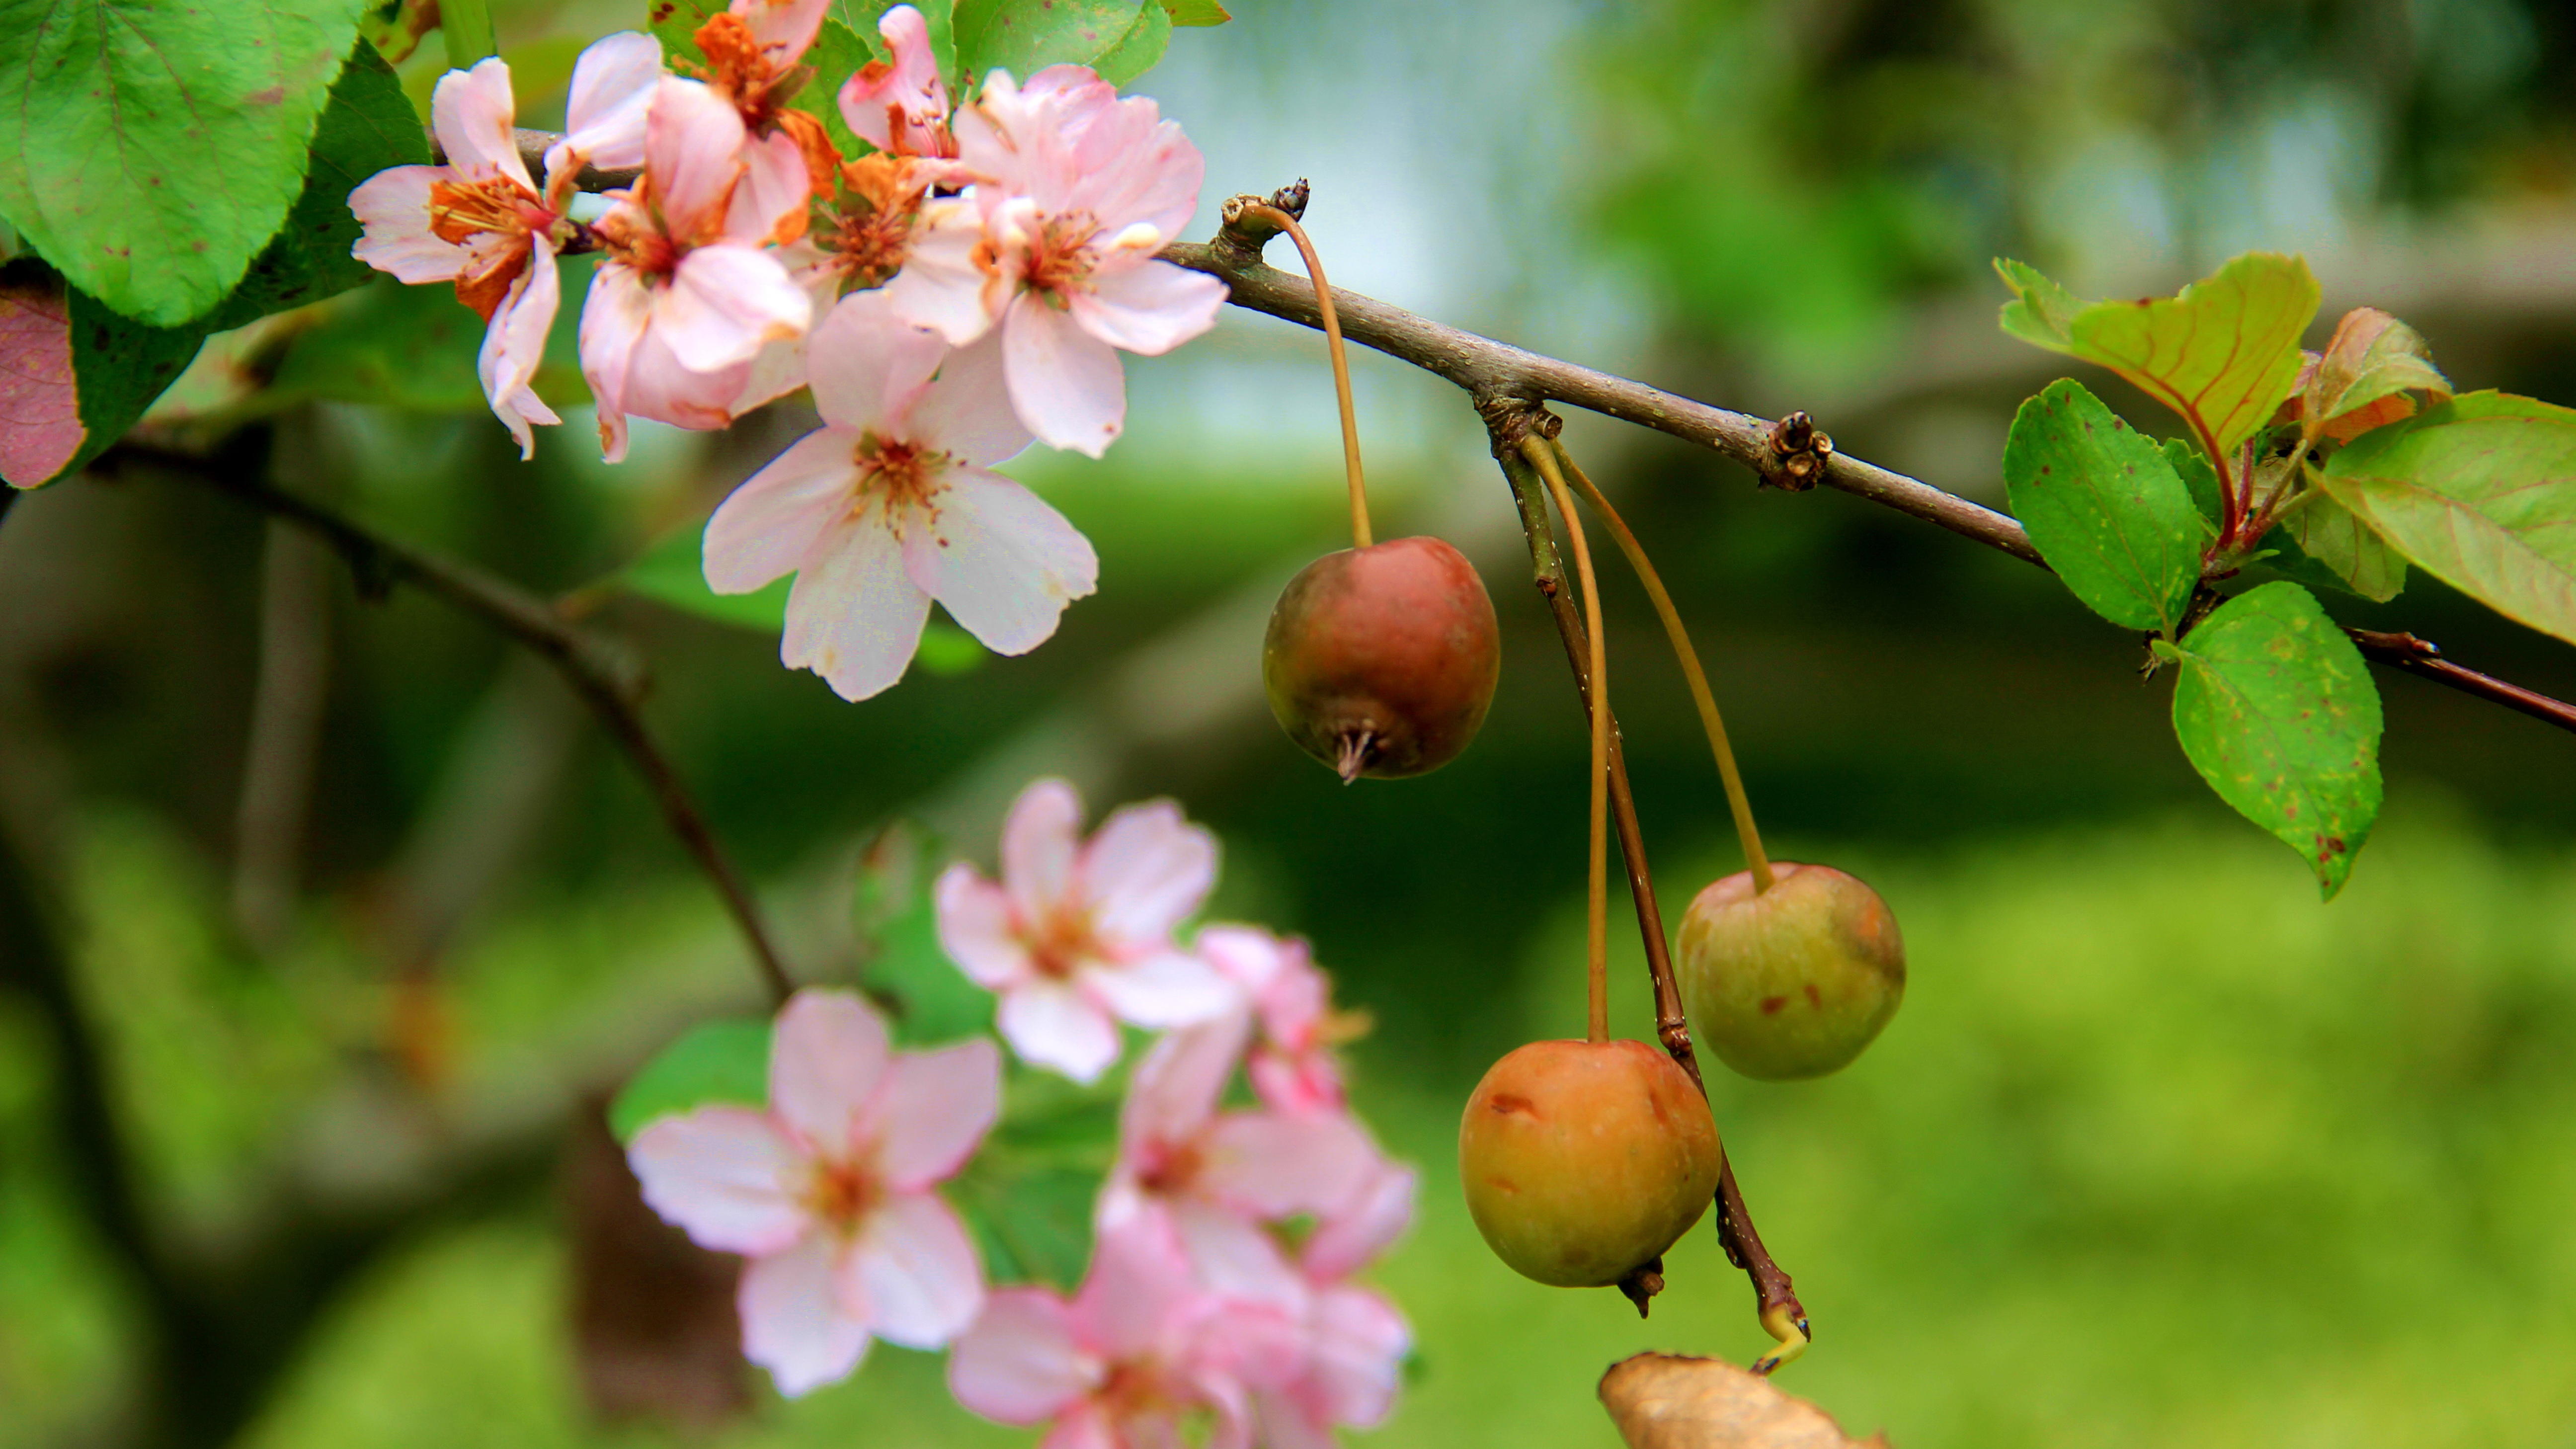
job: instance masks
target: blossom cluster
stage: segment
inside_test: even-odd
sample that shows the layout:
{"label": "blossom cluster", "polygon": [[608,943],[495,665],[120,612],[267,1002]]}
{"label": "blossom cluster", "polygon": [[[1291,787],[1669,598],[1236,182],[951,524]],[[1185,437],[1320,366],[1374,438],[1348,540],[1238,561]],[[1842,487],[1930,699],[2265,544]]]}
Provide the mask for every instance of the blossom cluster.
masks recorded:
{"label": "blossom cluster", "polygon": [[[1340,1427],[1373,1427],[1391,1410],[1411,1332],[1391,1301],[1354,1280],[1411,1222],[1417,1176],[1385,1155],[1349,1109],[1335,1043],[1349,1031],[1304,943],[1246,925],[1208,925],[1181,937],[1216,881],[1216,842],[1167,801],[1121,808],[1084,840],[1079,799],[1062,781],[1040,780],[1021,794],[1005,824],[999,882],[959,864],[935,888],[940,941],[960,970],[998,993],[997,1031],[1024,1063],[1087,1082],[1102,1078],[1123,1050],[1118,1022],[1161,1029],[1128,1079],[1115,1159],[1095,1205],[1093,1260],[1071,1297],[1034,1284],[988,1288],[968,1231],[935,1189],[972,1159],[1001,1113],[1003,1058],[989,1038],[920,1053],[893,1051],[885,1022],[857,994],[807,989],[781,1011],[773,1036],[766,1108],[708,1106],[646,1124],[629,1149],[648,1202],[705,1246],[749,1257],[738,1294],[746,1354],[795,1395],[851,1374],[874,1339],[950,1351],[949,1384],[962,1406],[1001,1423],[1050,1426],[1050,1447],[1178,1444],[1184,1426],[1202,1425],[1218,1449],[1320,1449]],[[1248,1105],[1228,1105],[1239,1071],[1249,1082]]]}
{"label": "blossom cluster", "polygon": [[[530,456],[535,425],[560,422],[532,386],[562,295],[556,259],[572,249],[602,253],[579,318],[579,350],[606,458],[623,458],[632,417],[706,430],[807,385],[824,424],[742,486],[710,522],[703,561],[711,588],[746,593],[795,572],[781,656],[855,701],[889,688],[909,665],[933,600],[995,652],[1024,653],[1052,634],[1066,604],[1093,591],[1098,564],[1089,543],[1054,509],[992,469],[1034,441],[1099,457],[1125,426],[1122,351],[1159,355],[1207,330],[1224,298],[1223,284],[1156,258],[1193,213],[1205,168],[1197,150],[1148,98],[1124,97],[1087,67],[1051,65],[1021,82],[997,69],[953,106],[920,13],[898,5],[878,25],[888,56],[841,80],[834,103],[864,153],[845,157],[816,116],[791,106],[830,0],[736,0],[694,35],[703,58],[676,75],[653,36],[620,32],[586,49],[574,69],[566,134],[544,153],[541,186],[516,148],[510,70],[497,56],[439,81],[432,121],[446,164],[395,168],[367,180],[349,198],[365,230],[355,255],[409,283],[447,282],[488,321],[478,368],[493,409]],[[579,219],[577,183],[585,167],[641,171],[594,219]]]}

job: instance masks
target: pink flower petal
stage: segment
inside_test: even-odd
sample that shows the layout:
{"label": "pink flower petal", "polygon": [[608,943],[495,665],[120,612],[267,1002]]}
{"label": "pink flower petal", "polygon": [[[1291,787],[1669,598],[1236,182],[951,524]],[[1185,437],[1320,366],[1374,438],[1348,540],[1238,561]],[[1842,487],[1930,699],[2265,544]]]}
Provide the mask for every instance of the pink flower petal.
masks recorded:
{"label": "pink flower petal", "polygon": [[1013,406],[1033,434],[1051,446],[1099,458],[1124,430],[1123,368],[1114,349],[1035,295],[1024,293],[1013,301],[1003,322],[1006,373]]}
{"label": "pink flower petal", "polygon": [[562,421],[533,390],[532,382],[542,362],[545,344],[560,303],[559,271],[552,243],[542,236],[535,238],[527,266],[493,314],[478,359],[478,373],[494,411],[521,446],[523,461],[533,456],[533,424],[554,425]]}
{"label": "pink flower petal", "polygon": [[1094,274],[1091,288],[1069,295],[1071,314],[1090,334],[1118,348],[1144,355],[1159,355],[1210,330],[1227,296],[1227,287],[1216,278],[1150,257],[1140,264],[1121,268],[1104,267]]}
{"label": "pink flower petal", "polygon": [[1205,926],[1194,935],[1193,948],[1207,962],[1245,988],[1256,1000],[1261,999],[1272,981],[1287,969],[1283,940],[1256,926],[1220,923]]}
{"label": "pink flower petal", "polygon": [[1168,1033],[1154,1043],[1137,1066],[1121,1114],[1121,1163],[1126,1166],[1154,1146],[1187,1144],[1197,1137],[1211,1120],[1249,1034],[1249,1015],[1239,1013]]}
{"label": "pink flower petal", "polygon": [[1013,479],[958,463],[947,468],[935,506],[915,515],[919,523],[905,532],[905,559],[911,579],[945,607],[952,618],[994,652],[1005,655],[1024,654],[1052,636],[1068,603],[1095,591],[1098,561],[1089,541],[1058,512]]}
{"label": "pink flower petal", "polygon": [[1085,967],[1078,976],[1082,986],[1123,1021],[1149,1028],[1184,1027],[1238,1011],[1245,1003],[1241,988],[1193,955],[1168,950],[1125,963],[1098,963]]}
{"label": "pink flower petal", "polygon": [[1411,1349],[1411,1330],[1402,1315],[1383,1296],[1361,1287],[1341,1285],[1317,1293],[1310,1323],[1310,1372],[1331,1422],[1360,1430],[1377,1427],[1391,1411],[1401,1381],[1403,1361]]}
{"label": "pink flower petal", "polygon": [[830,1236],[816,1233],[786,1251],[755,1259],[744,1267],[737,1294],[745,1357],[769,1370],[782,1394],[793,1398],[848,1377],[864,1358],[871,1338],[860,1305],[847,1302],[835,1268],[836,1244]]}
{"label": "pink flower petal", "polygon": [[1262,1390],[1254,1395],[1254,1413],[1259,1437],[1264,1449],[1339,1449],[1339,1440],[1314,1392],[1302,1385],[1294,1387]]}
{"label": "pink flower petal", "polygon": [[1318,1047],[1290,1051],[1267,1043],[1255,1049],[1246,1064],[1256,1094],[1266,1106],[1289,1112],[1325,1112],[1342,1110],[1347,1100],[1340,1067],[1330,1049]]}
{"label": "pink flower petal", "polygon": [[997,1013],[997,1029],[1021,1060],[1056,1071],[1082,1084],[1093,1082],[1118,1058],[1122,1043],[1110,1015],[1069,986],[1051,979],[1020,983],[1002,995]]}
{"label": "pink flower petal", "polygon": [[1166,1413],[1148,1433],[1114,1418],[1104,1405],[1085,1399],[1069,1407],[1040,1442],[1038,1449],[1183,1449],[1177,1421]]}
{"label": "pink flower petal", "polygon": [[731,13],[743,19],[765,55],[781,68],[795,63],[813,43],[829,7],[830,0],[732,0]]}
{"label": "pink flower petal", "polygon": [[721,595],[756,591],[801,566],[819,540],[848,510],[858,476],[850,458],[859,436],[846,428],[826,428],[806,435],[734,491],[707,522],[702,545],[703,572],[710,589]]}
{"label": "pink flower petal", "polygon": [[625,381],[624,410],[633,417],[651,418],[685,428],[705,430],[725,427],[734,419],[728,405],[744,386],[752,369],[749,360],[714,371],[697,371],[681,364],[659,328],[648,327],[635,343]]}
{"label": "pink flower petal", "polygon": [[937,881],[934,891],[938,935],[944,951],[970,980],[990,991],[1002,991],[1029,977],[1033,969],[1026,947],[1013,927],[1009,897],[1001,887],[982,878],[969,866],[959,863],[948,868]]}
{"label": "pink flower petal", "polygon": [[887,1184],[901,1192],[918,1192],[957,1173],[999,1118],[1002,1065],[998,1047],[988,1038],[979,1037],[940,1050],[897,1055],[881,1089],[873,1129],[878,1143],[875,1168]]}
{"label": "pink flower petal", "polygon": [[693,372],[708,373],[749,361],[765,343],[794,337],[809,325],[812,304],[809,295],[794,282],[772,254],[748,246],[720,244],[694,248],[682,260],[654,308],[654,328],[681,364]]}
{"label": "pink flower petal", "polygon": [[1211,1196],[1239,1210],[1268,1218],[1326,1210],[1350,1199],[1379,1160],[1377,1149],[1347,1115],[1290,1114],[1265,1111],[1233,1113],[1221,1118],[1201,1139],[1205,1155],[1197,1185]]}
{"label": "pink flower petal", "polygon": [[379,172],[350,192],[349,204],[364,233],[352,249],[352,256],[411,285],[455,280],[473,255],[465,248],[443,240],[430,231],[430,188],[453,175],[447,167],[404,165]]}
{"label": "pink flower petal", "polygon": [[850,131],[879,150],[916,155],[933,154],[932,127],[946,116],[948,103],[923,15],[909,4],[889,9],[879,20],[879,32],[891,56],[891,62],[874,62],[848,77],[836,99]]}
{"label": "pink flower petal", "polygon": [[966,1229],[949,1206],[933,1194],[896,1192],[868,1216],[851,1248],[845,1270],[863,1288],[871,1331],[890,1342],[922,1350],[944,1346],[970,1327],[983,1307],[982,1268]]}
{"label": "pink flower petal", "polygon": [[770,1110],[801,1137],[810,1151],[832,1161],[848,1161],[861,1142],[858,1129],[869,1119],[872,1101],[888,1074],[890,1053],[887,1027],[876,1011],[853,992],[806,987],[796,993],[779,1015],[773,1033],[769,1067]]}
{"label": "pink flower petal", "polygon": [[903,570],[901,544],[878,517],[843,522],[825,537],[805,563],[790,593],[780,658],[789,668],[812,668],[844,699],[856,701],[879,694],[900,680],[917,649],[930,607],[930,597],[913,585]]}
{"label": "pink flower petal", "polygon": [[844,296],[821,317],[808,344],[807,366],[818,412],[827,420],[844,427],[884,434],[909,431],[903,419],[941,365],[948,348],[938,334],[897,317],[883,288]]}
{"label": "pink flower petal", "polygon": [[658,82],[647,113],[646,164],[653,183],[653,199],[670,236],[687,245],[718,236],[733,188],[744,167],[739,157],[747,138],[737,108],[701,82],[665,75]]}
{"label": "pink flower petal", "polygon": [[586,48],[576,62],[571,84],[566,135],[545,153],[549,189],[562,185],[570,169],[586,164],[606,169],[634,168],[644,164],[647,112],[663,70],[661,42],[649,34],[629,31],[607,35]]}
{"label": "pink flower petal", "polygon": [[938,377],[910,408],[908,428],[915,439],[974,467],[990,467],[1023,452],[1033,439],[1010,404],[1004,376],[1001,339],[988,331],[981,339],[948,355],[939,368]]}
{"label": "pink flower petal", "polygon": [[1095,1236],[1093,1261],[1072,1306],[1076,1333],[1085,1346],[1109,1359],[1142,1359],[1158,1355],[1183,1334],[1201,1296],[1184,1255],[1164,1224],[1140,1220],[1130,1225],[1102,1228]]}
{"label": "pink flower petal", "polygon": [[632,269],[614,261],[597,267],[579,323],[579,349],[584,375],[594,398],[604,457],[610,463],[623,460],[627,441],[627,393],[636,351],[652,318],[652,299],[645,285]]}
{"label": "pink flower petal", "polygon": [[1006,819],[1001,840],[1001,860],[1004,883],[1024,922],[1033,924],[1065,905],[1073,880],[1082,807],[1074,788],[1058,778],[1033,781],[1016,799]]}
{"label": "pink flower petal", "polygon": [[809,1222],[797,1199],[808,1171],[805,1159],[761,1111],[735,1107],[704,1107],[688,1113],[656,1119],[637,1132],[628,1151],[646,1203],[710,1250],[756,1254],[776,1252],[799,1239]]}
{"label": "pink flower petal", "polygon": [[1004,1424],[1027,1426],[1055,1417],[1094,1386],[1100,1376],[1098,1364],[1087,1356],[1075,1338],[1071,1308],[1053,1293],[1033,1288],[1013,1288],[994,1291],[974,1324],[952,1347],[947,1380],[958,1402],[973,1413]]}
{"label": "pink flower petal", "polygon": [[747,141],[741,154],[745,169],[732,194],[725,221],[725,234],[736,241],[754,244],[785,242],[801,238],[812,197],[811,175],[795,137],[782,130],[763,138]]}
{"label": "pink flower petal", "polygon": [[1347,1202],[1326,1209],[1300,1252],[1304,1270],[1318,1278],[1339,1278],[1354,1272],[1376,1259],[1402,1235],[1413,1219],[1418,1191],[1418,1175],[1409,1165],[1382,1159]]}
{"label": "pink flower petal", "polygon": [[1164,946],[1173,928],[1201,906],[1216,880],[1218,848],[1212,833],[1188,823],[1177,805],[1165,800],[1126,806],[1113,813],[1083,850],[1079,869],[1081,895],[1091,910],[1095,932],[1104,939],[1131,950]]}
{"label": "pink flower petal", "polygon": [[984,255],[986,236],[978,203],[973,198],[952,198],[926,203],[915,228],[903,267],[885,289],[898,316],[913,323],[938,330],[955,347],[970,344],[994,326],[1017,283],[1017,274],[988,271],[992,264]]}
{"label": "pink flower petal", "polygon": [[1256,1223],[1212,1204],[1184,1200],[1169,1206],[1171,1220],[1194,1270],[1208,1291],[1227,1299],[1277,1310],[1293,1322],[1305,1316],[1308,1298],[1307,1283],[1289,1261],[1277,1239]]}
{"label": "pink flower petal", "polygon": [[1129,96],[1096,111],[1079,144],[1078,178],[1061,203],[1061,210],[1089,212],[1112,236],[1136,225],[1152,229],[1161,243],[1178,237],[1190,222],[1204,179],[1204,160],[1176,123],[1161,120],[1151,98]]}
{"label": "pink flower petal", "polygon": [[434,90],[432,105],[433,130],[450,167],[469,180],[508,178],[531,191],[535,189],[516,147],[515,108],[508,66],[497,55],[482,60],[469,71],[451,71],[441,77]]}

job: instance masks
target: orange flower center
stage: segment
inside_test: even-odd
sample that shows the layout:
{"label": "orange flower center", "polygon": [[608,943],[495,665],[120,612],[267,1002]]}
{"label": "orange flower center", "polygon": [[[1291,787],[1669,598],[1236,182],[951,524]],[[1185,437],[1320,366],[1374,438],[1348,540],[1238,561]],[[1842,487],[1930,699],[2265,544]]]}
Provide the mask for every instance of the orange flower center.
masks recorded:
{"label": "orange flower center", "polygon": [[[1090,240],[1099,232],[1098,223],[1087,213],[1077,212],[1046,218],[1026,244],[1020,284],[1062,309],[1066,304],[1070,293],[1084,286],[1099,257]],[[977,245],[971,260],[987,276],[998,276],[999,258],[989,239]]]}
{"label": "orange flower center", "polygon": [[1203,1155],[1195,1145],[1181,1144],[1157,1148],[1139,1177],[1139,1183],[1146,1191],[1165,1196],[1174,1195],[1186,1189],[1205,1166]]}
{"label": "orange flower center", "polygon": [[1093,953],[1093,933],[1089,913],[1078,908],[1051,910],[1037,924],[1026,942],[1033,964],[1039,975],[1056,980],[1068,980]]}
{"label": "orange flower center", "polygon": [[807,1192],[805,1206],[814,1217],[841,1230],[851,1229],[875,1208],[883,1195],[879,1185],[862,1167],[846,1163],[819,1163]]}

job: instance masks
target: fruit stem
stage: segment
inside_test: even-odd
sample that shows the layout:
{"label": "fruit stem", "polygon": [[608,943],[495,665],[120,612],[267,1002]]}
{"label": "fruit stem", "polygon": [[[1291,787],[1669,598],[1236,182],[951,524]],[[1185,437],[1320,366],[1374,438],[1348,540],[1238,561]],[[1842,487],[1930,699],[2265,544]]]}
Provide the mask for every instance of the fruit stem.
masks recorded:
{"label": "fruit stem", "polygon": [[1590,691],[1590,783],[1587,946],[1589,1019],[1587,1040],[1598,1045],[1608,1040],[1606,992],[1607,968],[1607,839],[1610,721],[1604,629],[1595,574],[1582,525],[1552,452],[1541,439],[1525,436],[1519,446],[1547,485],[1564,520],[1584,602],[1589,645]]}
{"label": "fruit stem", "polygon": [[1735,757],[1717,705],[1697,653],[1671,597],[1633,532],[1560,442],[1550,442],[1555,454],[1587,501],[1599,513],[1648,592],[1689,685],[1714,756],[1742,848],[1758,894],[1768,891],[1776,883],[1772,867],[1763,847]]}
{"label": "fruit stem", "polygon": [[1783,1365],[1801,1356],[1810,1345],[1811,1339],[1806,1322],[1788,1303],[1767,1306],[1760,1315],[1762,1326],[1780,1343],[1780,1349],[1750,1364],[1749,1371],[1758,1376],[1767,1376]]}
{"label": "fruit stem", "polygon": [[1246,207],[1244,211],[1282,229],[1294,240],[1315,291],[1335,382],[1343,440],[1354,546],[1364,549],[1372,544],[1373,536],[1368,512],[1348,362],[1332,291],[1314,247],[1298,221],[1281,208],[1264,203]]}

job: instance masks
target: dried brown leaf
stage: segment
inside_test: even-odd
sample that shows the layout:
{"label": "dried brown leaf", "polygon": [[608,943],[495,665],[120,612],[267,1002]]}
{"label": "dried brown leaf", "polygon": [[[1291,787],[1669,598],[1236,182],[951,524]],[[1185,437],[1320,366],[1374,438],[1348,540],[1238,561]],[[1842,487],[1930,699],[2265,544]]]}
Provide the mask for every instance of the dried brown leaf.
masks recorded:
{"label": "dried brown leaf", "polygon": [[1785,1394],[1767,1380],[1719,1359],[1644,1352],[1611,1366],[1600,1382],[1599,1395],[1630,1449],[1891,1449],[1882,1433],[1861,1441],[1848,1438],[1830,1416],[1812,1403]]}

